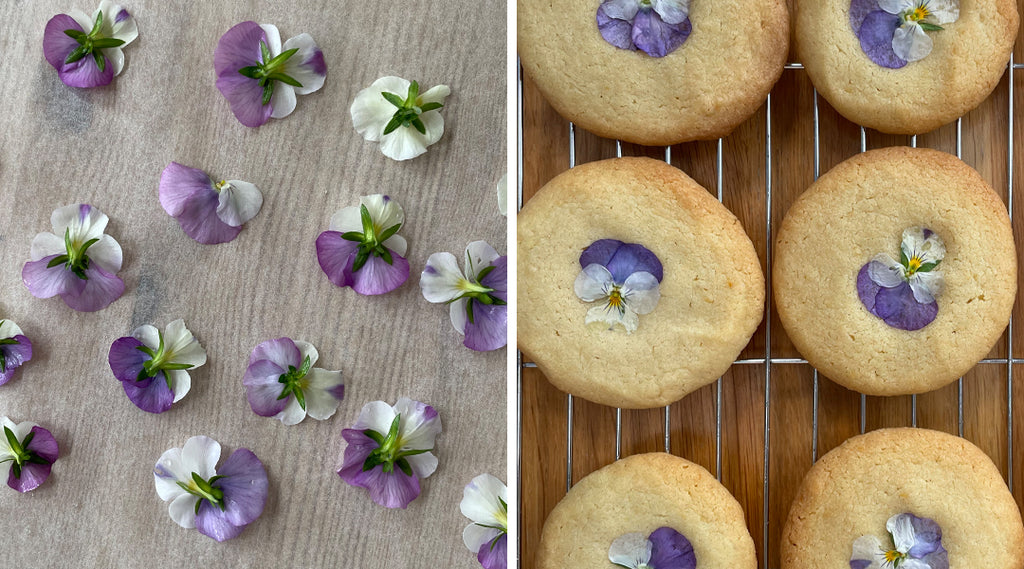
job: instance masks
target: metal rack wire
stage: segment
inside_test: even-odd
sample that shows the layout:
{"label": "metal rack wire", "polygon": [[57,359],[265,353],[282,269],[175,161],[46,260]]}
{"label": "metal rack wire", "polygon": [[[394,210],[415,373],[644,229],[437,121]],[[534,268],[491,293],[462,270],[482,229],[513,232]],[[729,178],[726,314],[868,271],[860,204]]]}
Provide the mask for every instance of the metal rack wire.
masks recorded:
{"label": "metal rack wire", "polygon": [[[762,569],[769,567],[770,492],[771,413],[771,373],[773,365],[809,365],[805,359],[772,357],[771,321],[772,281],[771,275],[773,239],[772,214],[772,94],[766,99],[765,128],[765,211],[766,263],[765,352],[763,357],[739,359],[732,365],[764,365],[763,516]],[[982,359],[979,364],[1002,364],[1006,366],[1007,419],[1007,486],[1013,492],[1013,365],[1024,363],[1024,358],[1013,358],[1013,320],[1011,316],[1006,335],[1006,357]],[[1017,64],[1012,54],[1007,71],[1009,85],[1007,135],[1007,208],[1013,223],[1014,183],[1013,153],[1014,149],[1014,70],[1024,68],[1024,64]],[[518,65],[518,209],[523,206],[523,71]],[[716,381],[715,412],[715,459],[717,480],[722,480],[722,377]],[[525,362],[519,351],[517,375],[517,427],[518,431],[517,466],[521,488],[522,455],[522,369],[537,367],[533,362]],[[574,396],[566,394],[567,419],[566,492],[572,487]],[[816,182],[820,175],[821,142],[819,116],[819,95],[815,89],[813,99],[813,177]],[[813,368],[812,435],[812,461],[818,460],[819,406],[819,371]],[[716,193],[719,201],[723,202],[723,138],[717,140],[716,167]],[[957,423],[959,436],[964,437],[963,376],[957,380]],[[617,407],[615,415],[615,460],[621,459],[622,410]],[[576,167],[576,126],[569,122],[569,168]],[[671,415],[669,405],[664,410],[664,451],[670,453]],[[866,432],[867,419],[866,395],[860,394],[860,433]],[[956,157],[962,159],[962,117],[956,120]],[[911,396],[911,426],[917,427],[917,395]],[[860,126],[860,152],[867,151],[867,133],[865,127]],[[804,69],[801,63],[791,63],[784,66],[787,71]],[[616,141],[616,157],[622,157],[622,141]],[[671,147],[665,147],[665,161],[671,165]],[[917,148],[917,135],[910,136],[910,145]]]}

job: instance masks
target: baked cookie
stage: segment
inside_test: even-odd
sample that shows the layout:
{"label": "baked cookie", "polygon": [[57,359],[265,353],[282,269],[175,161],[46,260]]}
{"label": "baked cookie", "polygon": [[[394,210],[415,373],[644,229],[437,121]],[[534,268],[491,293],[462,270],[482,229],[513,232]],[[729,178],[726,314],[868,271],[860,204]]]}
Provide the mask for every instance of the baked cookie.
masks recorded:
{"label": "baked cookie", "polygon": [[928,132],[952,121],[978,106],[995,88],[1007,66],[1018,29],[1017,0],[816,0],[798,2],[795,18],[795,50],[815,87],[838,112],[853,122],[888,133],[913,134]]}
{"label": "baked cookie", "polygon": [[881,429],[850,439],[821,458],[806,475],[794,500],[780,542],[781,569],[861,569],[899,566],[936,569],[978,567],[990,569],[1018,569],[1024,565],[1024,528],[1018,508],[998,469],[984,452],[966,440],[944,433],[921,429]]}
{"label": "baked cookie", "polygon": [[851,389],[872,395],[901,395],[936,390],[963,375],[988,353],[1007,326],[1016,293],[1016,251],[1007,211],[999,197],[973,169],[951,155],[932,150],[894,147],[857,154],[818,179],[789,209],[778,233],[773,267],[775,304],[783,326],[798,351],[827,377]]}
{"label": "baked cookie", "polygon": [[518,47],[522,65],[550,103],[565,118],[598,135],[648,145],[666,145],[700,139],[724,137],[759,108],[784,69],[789,39],[789,16],[784,0],[564,0],[518,0]]}
{"label": "baked cookie", "polygon": [[[635,569],[638,565],[625,560],[644,561],[653,569],[755,569],[757,565],[754,543],[747,529],[743,510],[734,497],[702,467],[681,458],[663,452],[629,456],[592,473],[575,485],[549,515],[545,523],[537,555],[538,569],[599,569],[623,566]],[[645,545],[653,546],[645,552]]]}
{"label": "baked cookie", "polygon": [[764,308],[764,279],[755,250],[736,217],[682,171],[650,158],[619,158],[580,165],[554,178],[526,204],[518,217],[518,343],[530,361],[535,361],[554,386],[597,403],[628,408],[648,408],[666,405],[720,377],[747,343],[761,320]]}

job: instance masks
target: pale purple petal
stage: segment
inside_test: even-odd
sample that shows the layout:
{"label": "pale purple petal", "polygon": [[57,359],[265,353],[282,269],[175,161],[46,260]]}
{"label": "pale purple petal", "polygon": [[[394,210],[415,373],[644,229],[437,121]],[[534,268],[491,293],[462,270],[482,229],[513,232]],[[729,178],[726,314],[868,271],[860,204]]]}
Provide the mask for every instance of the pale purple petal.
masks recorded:
{"label": "pale purple petal", "polygon": [[873,314],[877,315],[874,310],[875,298],[881,287],[870,278],[870,262],[862,267],[858,273],[856,281],[856,287],[859,298],[867,310]]}
{"label": "pale purple petal", "polygon": [[197,192],[184,202],[184,207],[176,218],[186,234],[197,242],[204,244],[216,244],[228,242],[236,238],[241,231],[241,227],[233,227],[225,223],[218,217],[216,212],[219,201],[218,193],[212,189]]}
{"label": "pale purple petal", "polygon": [[602,239],[591,244],[580,256],[580,263],[583,268],[591,264],[597,264],[605,266],[611,273],[615,282],[619,284],[624,283],[629,276],[636,272],[647,272],[653,275],[660,283],[663,277],[663,268],[661,262],[655,254],[641,245],[637,244],[627,244],[617,240],[607,239]]}
{"label": "pale purple petal", "polygon": [[260,416],[271,417],[281,412],[285,407],[292,396],[290,394],[287,398],[279,399],[283,386],[278,380],[287,370],[283,369],[272,361],[264,359],[253,363],[248,366],[243,379],[243,383],[246,387],[247,399],[253,412]]}
{"label": "pale purple petal", "polygon": [[850,24],[855,34],[858,34],[865,18],[870,13],[881,9],[877,0],[852,0],[850,8]]}
{"label": "pale purple petal", "polygon": [[481,280],[480,284],[488,288],[494,289],[491,295],[507,302],[507,283],[508,279],[507,270],[507,256],[501,256],[490,263],[495,268]]}
{"label": "pale purple petal", "polygon": [[153,358],[136,348],[145,346],[142,342],[133,337],[121,337],[113,342],[108,353],[108,363],[116,379],[123,382],[130,382],[135,383],[143,369],[143,363]]}
{"label": "pale purple petal", "polygon": [[464,343],[466,347],[476,351],[489,351],[499,349],[507,344],[507,305],[485,305],[476,300],[472,299],[474,320],[466,323]]}
{"label": "pale purple petal", "polygon": [[213,183],[207,174],[201,170],[189,167],[172,161],[162,172],[158,192],[161,205],[166,212],[173,217],[181,215],[189,199],[200,192],[213,191]]}
{"label": "pale purple petal", "polygon": [[225,513],[215,506],[211,505],[209,501],[205,500],[201,500],[198,514],[195,519],[195,524],[196,528],[199,532],[220,542],[235,538],[239,535],[245,526],[237,526],[229,522]]}
{"label": "pale purple petal", "polygon": [[850,569],[867,569],[871,564],[871,560],[854,559],[849,562],[850,566]]}
{"label": "pale purple petal", "polygon": [[598,8],[596,17],[599,31],[605,41],[617,48],[633,50],[632,31],[632,22],[611,17],[605,12],[605,3]]}
{"label": "pale purple petal", "polygon": [[354,481],[361,472],[365,462],[373,450],[379,448],[379,444],[369,437],[365,435],[363,430],[355,429],[343,429],[342,435],[348,444],[344,453],[343,466],[336,472],[344,481],[351,485],[356,485]]}
{"label": "pale purple petal", "polygon": [[27,463],[22,466],[20,479],[14,476],[14,470],[11,468],[8,478],[8,486],[22,493],[33,490],[43,483],[48,477],[51,471],[51,464],[44,464]]}
{"label": "pale purple petal", "polygon": [[131,381],[123,381],[122,386],[129,400],[140,409],[147,412],[157,414],[165,412],[171,408],[175,396],[168,385],[164,372],[160,371],[156,376],[139,382]]}
{"label": "pale purple petal", "polygon": [[408,476],[396,466],[391,473],[383,473],[383,465],[378,465],[369,470],[358,472],[349,483],[355,486],[366,488],[369,492],[371,499],[377,504],[387,508],[398,508],[405,509],[421,492],[418,478],[414,476]]}
{"label": "pale purple petal", "polygon": [[[507,569],[507,534],[501,534],[497,541],[489,541],[481,546],[478,552],[478,561],[484,569]],[[656,567],[653,569],[660,569],[660,567]]]}
{"label": "pale purple petal", "polygon": [[214,64],[216,73],[218,77],[232,74],[237,75],[239,69],[258,64],[261,58],[260,41],[267,42],[267,37],[264,31],[256,22],[246,21],[238,24],[229,29],[220,39],[214,53]]}
{"label": "pale purple petal", "polygon": [[86,282],[79,278],[63,264],[47,268],[48,263],[60,255],[50,255],[39,260],[27,262],[23,267],[22,276],[23,282],[33,296],[37,298],[48,298],[68,292],[80,292],[85,289]]}
{"label": "pale purple petal", "polygon": [[250,363],[254,363],[262,360],[269,360],[274,363],[281,369],[283,374],[291,366],[298,368],[302,366],[302,356],[300,350],[292,339],[285,337],[276,339],[265,341],[256,346],[250,356]]}
{"label": "pale purple petal", "polygon": [[217,476],[225,476],[213,484],[223,491],[225,507],[224,516],[229,523],[238,526],[245,526],[258,518],[263,510],[268,495],[268,480],[264,465],[249,449],[239,448],[217,469]]}
{"label": "pale purple petal", "polygon": [[922,561],[926,563],[931,569],[949,569],[948,552],[940,545],[937,550],[929,554],[922,558]]}
{"label": "pale purple petal", "polygon": [[692,545],[688,539],[680,533],[669,527],[662,527],[652,532],[648,539],[652,542],[651,558],[649,564],[652,569],[696,569],[696,557]]}
{"label": "pale purple petal", "polygon": [[682,45],[692,31],[689,17],[680,24],[669,24],[664,22],[653,9],[641,9],[636,15],[633,23],[632,38],[635,47],[653,57],[664,57]]}
{"label": "pale purple petal", "polygon": [[37,425],[32,428],[31,432],[35,434],[31,442],[27,445],[26,449],[46,460],[52,463],[58,459],[59,453],[59,448],[58,444],[50,431]]}
{"label": "pale purple petal", "polygon": [[[386,293],[396,289],[408,279],[410,269],[408,261],[396,253],[392,252],[392,263],[388,264],[383,258],[372,255],[359,270],[351,273],[353,282],[352,287],[357,293],[365,295],[377,295]],[[351,267],[354,263],[354,256],[348,270],[351,271]]]}
{"label": "pale purple petal", "polygon": [[889,325],[899,329],[911,331],[921,329],[933,321],[937,315],[938,307],[936,302],[925,304],[918,303],[909,284],[904,282],[901,286],[890,288],[881,288],[875,297],[875,302],[873,312],[885,321]]}
{"label": "pale purple petal", "polygon": [[273,105],[269,102],[264,105],[262,101],[263,95],[263,89],[256,80],[236,73],[220,76],[216,82],[216,86],[228,101],[234,115],[243,125],[251,128],[258,127],[268,122],[273,112]]}
{"label": "pale purple petal", "polygon": [[881,10],[877,10],[866,14],[857,34],[863,51],[874,63],[887,68],[896,69],[904,67],[907,62],[896,55],[892,45],[894,33],[900,27],[901,21],[899,17]]}
{"label": "pale purple petal", "polygon": [[44,32],[43,43],[44,55],[46,59],[55,69],[60,70],[65,66],[64,61],[71,52],[78,48],[80,44],[75,40],[64,33],[65,30],[75,30],[84,32],[80,25],[70,16],[66,14],[58,14],[47,22]]}
{"label": "pale purple petal", "polygon": [[320,234],[316,240],[317,258],[322,270],[333,284],[340,287],[351,286],[354,282],[348,268],[353,265],[358,246],[358,242],[342,239],[342,233],[337,231],[325,231]]}
{"label": "pale purple petal", "polygon": [[927,518],[921,518],[908,513],[914,532],[914,544],[908,552],[913,558],[922,558],[942,548],[941,544],[942,534],[941,528],[934,520]]}
{"label": "pale purple petal", "polygon": [[109,59],[103,56],[105,64],[104,70],[100,71],[93,56],[91,54],[75,62],[63,65],[58,71],[59,77],[64,84],[72,87],[89,88],[108,85],[114,77],[114,68]]}
{"label": "pale purple petal", "polygon": [[32,358],[32,342],[25,336],[20,334],[13,337],[17,344],[0,345],[0,358],[4,359],[5,367],[5,371],[0,374],[0,385],[3,385],[9,381],[13,375],[16,369]]}
{"label": "pale purple petal", "polygon": [[96,263],[91,263],[89,268],[85,270],[86,278],[85,285],[79,293],[71,292],[62,293],[61,297],[68,306],[78,311],[87,312],[93,312],[104,308],[119,298],[124,293],[125,285],[120,278],[102,268]]}

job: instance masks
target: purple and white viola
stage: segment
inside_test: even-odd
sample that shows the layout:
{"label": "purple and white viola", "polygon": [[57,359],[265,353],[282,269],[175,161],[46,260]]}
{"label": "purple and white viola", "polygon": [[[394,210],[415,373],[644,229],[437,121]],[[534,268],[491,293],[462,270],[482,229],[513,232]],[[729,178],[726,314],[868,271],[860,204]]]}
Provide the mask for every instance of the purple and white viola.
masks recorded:
{"label": "purple and white viola", "polygon": [[58,14],[49,20],[44,30],[43,47],[45,59],[58,71],[59,79],[68,86],[86,88],[108,85],[124,69],[123,47],[138,37],[138,31],[136,21],[123,6],[115,4],[109,0],[102,0],[98,8],[91,17],[77,9],[65,14]]}
{"label": "purple and white viola", "polygon": [[858,296],[867,310],[894,328],[911,331],[923,328],[936,318],[939,306],[934,297],[940,294],[943,284],[943,274],[937,270],[945,255],[945,247],[942,238],[927,228],[913,227],[903,230],[899,263],[887,254],[880,253],[861,268],[857,276],[856,285]]}
{"label": "purple and white viola", "polygon": [[187,328],[181,318],[168,324],[162,333],[154,326],[144,325],[134,330],[131,336],[119,338],[111,345],[108,356],[108,363],[116,378],[120,381],[129,400],[142,410],[152,413],[162,413],[170,409],[173,403],[180,401],[190,390],[191,378],[187,370],[192,370],[206,363],[207,355],[204,349]]}
{"label": "purple and white viola", "polygon": [[263,205],[263,196],[254,184],[237,180],[223,180],[216,182],[201,170],[171,162],[162,173],[158,192],[161,205],[168,214],[177,220],[187,235],[201,244],[217,244],[232,241],[240,233],[243,224],[256,216]]}
{"label": "purple and white viola", "polygon": [[263,511],[268,493],[268,481],[265,467],[252,451],[246,448],[237,449],[217,468],[221,452],[220,443],[205,436],[193,436],[187,440],[182,448],[172,448],[162,454],[153,471],[156,490],[160,498],[168,503],[169,516],[180,526],[189,529],[196,528],[199,532],[220,542],[237,537],[246,526],[256,520]]}
{"label": "purple and white viola", "polygon": [[959,0],[851,0],[850,13],[850,23],[860,42],[863,51],[872,61],[881,66],[894,69],[902,68],[909,62],[918,61],[929,55],[933,48],[933,41],[927,32],[943,31],[943,26],[955,22],[959,16]]}
{"label": "purple and white viola", "polygon": [[949,569],[948,553],[941,544],[942,534],[941,528],[933,519],[921,518],[909,513],[902,513],[892,516],[885,524],[893,544],[890,548],[888,538],[885,543],[877,537],[872,535],[862,536],[853,542],[850,569]]}
{"label": "purple and white viola", "polygon": [[427,148],[438,141],[444,133],[444,121],[440,111],[443,107],[445,98],[451,93],[447,85],[438,85],[421,94],[419,83],[398,77],[387,76],[380,78],[357,94],[350,108],[354,127],[366,140],[380,143],[380,149],[385,156],[400,161],[414,158],[426,152]]}
{"label": "purple and white viola", "polygon": [[8,486],[22,493],[33,490],[39,486],[49,477],[53,463],[58,459],[59,453],[58,445],[50,431],[32,422],[28,421],[16,424],[4,415],[0,420],[5,435],[0,440],[0,477],[6,478]]}
{"label": "purple and white viola", "polygon": [[343,208],[332,216],[328,231],[322,232],[316,240],[317,258],[321,268],[331,282],[340,287],[350,287],[360,295],[379,295],[395,290],[407,280],[409,275],[409,264],[405,257],[407,242],[398,232],[404,224],[404,211],[398,203],[387,195],[376,194],[360,197],[360,205]]}
{"label": "purple and white viola", "polygon": [[275,25],[245,21],[229,29],[220,39],[214,53],[214,64],[217,77],[216,86],[228,101],[236,118],[246,127],[258,127],[268,122],[270,118],[284,118],[293,112],[296,106],[296,95],[312,94],[323,86],[327,70],[322,52],[309,34],[304,33],[289,39],[282,45],[279,31]]}
{"label": "purple and white viola", "polygon": [[249,403],[254,413],[261,416],[276,418],[286,425],[293,425],[300,422],[308,415],[318,420],[325,420],[333,415],[344,396],[344,387],[341,371],[329,371],[311,366],[317,362],[319,354],[315,347],[304,341],[295,341],[285,337],[260,343],[251,353],[250,362],[243,379]]}
{"label": "purple and white viola", "polygon": [[441,423],[436,409],[426,404],[401,397],[393,407],[381,400],[370,402],[363,407],[355,424],[349,429],[344,429],[341,434],[348,444],[345,450],[343,464],[337,473],[344,481],[353,486],[366,488],[374,502],[386,508],[406,508],[421,492],[420,481],[430,476],[437,469],[438,459],[431,453],[436,437],[441,431]]}
{"label": "purple and white viola", "polygon": [[464,495],[460,505],[462,514],[474,522],[465,528],[463,535],[464,542],[468,549],[476,554],[479,563],[486,569],[507,569],[507,531],[508,521],[507,486],[491,474],[481,474],[473,479],[464,489]]}
{"label": "purple and white viola", "polygon": [[31,244],[30,261],[23,266],[22,281],[34,297],[47,298],[59,295],[69,307],[79,311],[91,312],[103,309],[123,294],[125,283],[115,274],[122,266],[122,251],[120,245],[111,236],[103,234],[110,219],[99,210],[87,204],[76,204],[55,209],[50,218],[54,233],[45,232],[37,234]]}
{"label": "purple and white viola", "polygon": [[625,243],[611,239],[603,239],[595,242],[585,249],[579,260],[582,270],[575,280],[574,289],[577,296],[585,302],[598,302],[587,313],[585,323],[599,322],[611,330],[620,324],[629,335],[636,330],[639,324],[639,315],[650,313],[655,309],[660,298],[660,283],[663,277],[663,267],[656,255],[642,245]]}
{"label": "purple and white viola", "polygon": [[424,298],[430,302],[449,304],[450,319],[457,332],[464,335],[464,346],[477,351],[487,351],[499,349],[507,344],[507,256],[498,254],[486,241],[474,241],[467,246],[465,251],[464,271],[459,269],[455,256],[447,252],[434,253],[428,259],[425,268],[421,274],[420,285]]}
{"label": "purple and white viola", "polygon": [[610,44],[620,49],[639,50],[653,57],[664,57],[679,48],[688,38],[692,30],[689,14],[690,0],[605,0],[598,6],[596,19],[601,36]]}
{"label": "purple and white viola", "polygon": [[32,359],[32,342],[25,336],[17,324],[9,320],[0,320],[0,386],[10,381],[17,368]]}
{"label": "purple and white viola", "polygon": [[669,527],[662,527],[657,529],[648,536],[642,533],[631,533],[620,536],[609,547],[609,559],[613,564],[630,569],[695,569],[697,561],[692,545],[684,535]]}

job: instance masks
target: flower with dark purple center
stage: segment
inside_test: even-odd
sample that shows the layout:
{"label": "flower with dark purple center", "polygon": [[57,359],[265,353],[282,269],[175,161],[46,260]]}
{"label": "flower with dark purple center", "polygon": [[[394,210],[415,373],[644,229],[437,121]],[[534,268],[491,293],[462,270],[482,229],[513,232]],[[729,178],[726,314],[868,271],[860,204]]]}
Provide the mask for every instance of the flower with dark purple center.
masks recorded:
{"label": "flower with dark purple center", "polygon": [[250,361],[243,380],[251,408],[257,415],[276,418],[286,425],[293,425],[300,422],[308,415],[318,420],[325,420],[333,415],[344,396],[344,386],[341,372],[310,367],[318,361],[318,351],[309,343],[288,338],[280,338],[263,342],[251,352]]}
{"label": "flower with dark purple center", "polygon": [[630,569],[696,569],[696,556],[690,541],[679,532],[669,527],[662,527],[657,529],[648,536],[643,533],[631,533],[620,536],[609,547],[609,559],[613,564]]}
{"label": "flower with dark purple center", "polygon": [[256,520],[263,511],[268,492],[268,480],[263,463],[247,448],[238,448],[218,469],[216,466],[221,454],[220,444],[206,436],[195,436],[188,439],[182,448],[172,448],[162,454],[153,471],[157,493],[168,505],[170,517],[183,528],[197,528],[199,532],[220,542],[236,537],[249,524]]}
{"label": "flower with dark purple center", "polygon": [[108,363],[116,378],[120,381],[127,396],[140,409],[152,413],[161,413],[170,409],[173,403],[181,400],[190,390],[191,378],[187,371],[205,364],[208,355],[180,318],[168,324],[163,333],[150,325],[144,325],[133,331],[132,336],[119,338],[111,345],[108,356]]}
{"label": "flower with dark purple center", "polygon": [[899,263],[883,252],[877,255],[860,269],[856,282],[857,293],[861,301],[870,312],[894,328],[911,331],[920,329],[932,322],[937,315],[938,307],[935,297],[940,293],[943,282],[942,272],[936,270],[945,256],[945,247],[941,238],[930,230],[918,227],[904,229],[901,246]]}
{"label": "flower with dark purple center", "polygon": [[337,475],[352,486],[366,488],[374,502],[386,508],[404,508],[420,494],[420,480],[428,477],[437,469],[438,459],[431,453],[436,437],[441,431],[441,422],[434,407],[401,397],[393,407],[382,401],[367,402],[352,428],[343,430],[342,434],[348,445],[345,450],[343,464]]}
{"label": "flower with dark purple center", "polygon": [[330,222],[329,230],[321,233],[316,240],[317,259],[323,271],[332,283],[340,287],[350,287],[358,293],[365,295],[379,295],[395,290],[409,278],[409,264],[405,257],[407,242],[398,232],[404,224],[404,211],[398,203],[387,195],[376,194],[361,197],[359,206],[346,207],[334,214]]}
{"label": "flower with dark purple center", "polygon": [[37,234],[32,241],[30,255],[32,260],[24,265],[22,273],[23,282],[33,296],[40,298],[48,298],[59,295],[68,306],[76,310],[89,312],[103,309],[124,293],[124,282],[114,274],[121,268],[122,252],[120,245],[111,237],[103,233],[109,220],[105,214],[87,204],[75,204],[55,209],[50,218],[54,233],[45,232]]}
{"label": "flower with dark purple center", "polygon": [[220,39],[214,53],[214,63],[217,76],[217,87],[228,101],[237,119],[246,127],[259,127],[272,118],[283,118],[292,113],[296,105],[296,95],[304,95],[320,90],[328,73],[322,52],[310,35],[304,33],[289,39],[282,44],[277,26],[246,21],[231,28]]}
{"label": "flower with dark purple center", "polygon": [[262,207],[263,197],[258,188],[250,183],[237,180],[222,180],[216,183],[204,171],[172,162],[166,167],[161,176],[159,188],[159,200],[165,211],[178,221],[185,233],[197,242],[205,244],[217,244],[232,241],[240,232],[243,224],[256,216]]}
{"label": "flower with dark purple center", "polygon": [[860,536],[853,545],[850,563],[850,569],[949,569],[948,553],[941,544],[942,534],[940,526],[933,520],[926,518],[921,518],[909,513],[901,513],[893,516],[886,522],[886,529],[890,535],[893,546],[889,546],[877,537],[872,535]]}
{"label": "flower with dark purple center", "polygon": [[639,244],[628,244],[612,239],[603,239],[595,242],[585,249],[580,258],[581,271],[574,284],[575,294],[585,302],[598,302],[587,313],[585,323],[599,322],[610,330],[620,324],[628,334],[635,331],[640,323],[638,315],[650,313],[655,309],[660,298],[659,286],[663,276],[663,268],[660,261],[654,253]]}
{"label": "flower with dark purple center", "polygon": [[447,252],[435,253],[428,258],[425,269],[421,273],[420,287],[424,298],[430,302],[448,304],[450,319],[457,332],[464,335],[464,346],[477,351],[487,351],[499,349],[507,344],[507,256],[499,255],[486,241],[476,241],[469,244],[465,251],[464,271],[459,269],[455,256]]}
{"label": "flower with dark purple center", "polygon": [[465,546],[477,555],[478,560],[485,569],[507,569],[507,528],[508,522],[507,487],[497,478],[489,474],[483,474],[474,478],[464,489],[464,495],[460,505],[461,513],[474,522],[465,528],[463,535]]}
{"label": "flower with dark purple center", "polygon": [[440,112],[445,99],[451,92],[447,85],[438,85],[421,94],[419,83],[394,76],[380,78],[357,94],[350,108],[354,127],[367,141],[380,142],[380,149],[385,156],[400,161],[414,158],[426,152],[427,147],[437,142],[444,134],[444,119]]}
{"label": "flower with dark purple center", "polygon": [[902,68],[909,62],[917,61],[927,56],[932,50],[933,40],[926,32],[943,31],[943,26],[955,22],[959,16],[959,0],[851,0],[850,23],[859,40],[863,51],[872,61],[881,66],[894,69]]}
{"label": "flower with dark purple center", "polygon": [[664,57],[678,48],[686,41],[692,30],[689,14],[690,0],[604,0],[598,8],[596,17],[599,31],[607,42],[620,49],[639,50],[653,57]]}
{"label": "flower with dark purple center", "polygon": [[73,10],[68,14],[58,14],[49,20],[44,31],[43,46],[45,59],[57,70],[62,82],[69,86],[86,88],[107,85],[122,71],[124,64],[122,48],[138,36],[137,25],[126,9],[107,0],[103,0],[91,18],[79,10]]}
{"label": "flower with dark purple center", "polygon": [[0,320],[0,385],[6,384],[13,376],[16,369],[32,358],[32,343],[23,333],[16,323],[9,320]]}
{"label": "flower with dark purple center", "polygon": [[58,445],[50,431],[28,421],[16,424],[5,416],[0,418],[4,436],[0,440],[0,476],[6,477],[8,486],[22,493],[33,490],[43,483],[49,476],[53,462],[57,460],[59,453]]}

